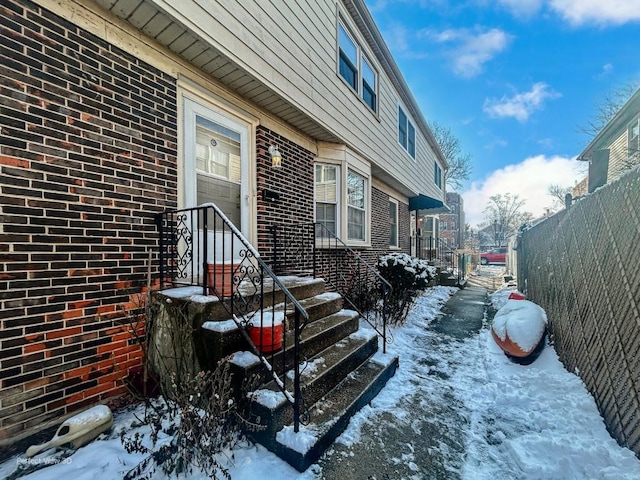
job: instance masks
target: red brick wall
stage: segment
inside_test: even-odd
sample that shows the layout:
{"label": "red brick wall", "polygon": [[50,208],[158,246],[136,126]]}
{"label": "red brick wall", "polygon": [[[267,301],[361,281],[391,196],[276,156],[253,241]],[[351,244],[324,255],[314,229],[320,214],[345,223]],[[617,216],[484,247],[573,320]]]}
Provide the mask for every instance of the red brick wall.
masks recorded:
{"label": "red brick wall", "polygon": [[[258,247],[261,254],[269,261],[272,248],[272,243],[269,228],[272,225],[300,224],[313,222],[314,216],[314,203],[313,199],[314,185],[314,157],[313,153],[260,125],[257,129],[256,147],[257,151],[257,197],[258,219]],[[270,145],[277,145],[282,157],[282,166],[278,168],[273,168],[268,150]],[[264,201],[263,194],[265,189],[276,192],[280,197],[278,202]]]}
{"label": "red brick wall", "polygon": [[140,363],[141,351],[122,325],[120,307],[128,304],[146,280],[147,252],[158,244],[152,214],[176,205],[176,93],[175,80],[103,41],[25,0],[3,0],[0,6],[0,312],[0,443],[4,443],[47,421],[124,391],[121,380],[129,368]]}

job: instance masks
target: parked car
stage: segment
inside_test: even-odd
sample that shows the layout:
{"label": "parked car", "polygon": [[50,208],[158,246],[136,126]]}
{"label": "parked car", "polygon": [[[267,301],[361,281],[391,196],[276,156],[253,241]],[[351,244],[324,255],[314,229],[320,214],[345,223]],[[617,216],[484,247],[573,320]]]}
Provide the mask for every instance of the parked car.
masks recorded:
{"label": "parked car", "polygon": [[492,263],[505,263],[506,259],[507,247],[498,247],[500,248],[495,248],[487,252],[480,253],[480,264],[485,265]]}

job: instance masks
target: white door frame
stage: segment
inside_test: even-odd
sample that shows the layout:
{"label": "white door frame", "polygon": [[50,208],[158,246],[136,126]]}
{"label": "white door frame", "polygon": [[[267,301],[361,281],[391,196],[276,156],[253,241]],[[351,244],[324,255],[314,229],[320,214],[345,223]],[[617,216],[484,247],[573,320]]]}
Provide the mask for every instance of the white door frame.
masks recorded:
{"label": "white door frame", "polygon": [[197,206],[196,169],[195,152],[196,116],[200,116],[232,130],[240,135],[241,181],[240,209],[241,215],[241,224],[236,226],[247,238],[251,239],[252,226],[250,224],[250,219],[251,197],[250,192],[251,188],[249,170],[251,141],[250,143],[251,124],[223,113],[212,105],[208,105],[200,100],[184,95],[183,100],[183,150],[182,194],[181,196],[182,208],[189,208]]}

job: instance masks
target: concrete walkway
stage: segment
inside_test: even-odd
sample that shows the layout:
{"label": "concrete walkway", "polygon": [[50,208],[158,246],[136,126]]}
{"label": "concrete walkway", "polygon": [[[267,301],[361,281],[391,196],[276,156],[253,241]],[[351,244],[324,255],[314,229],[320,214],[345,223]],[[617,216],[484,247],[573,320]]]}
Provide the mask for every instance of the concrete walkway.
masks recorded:
{"label": "concrete walkway", "polygon": [[[462,405],[456,400],[452,386],[440,388],[427,399],[423,398],[419,383],[433,381],[435,375],[441,380],[447,378],[456,367],[455,363],[442,364],[443,353],[450,349],[451,342],[457,342],[477,334],[482,328],[488,301],[487,289],[482,286],[468,284],[467,288],[457,291],[442,309],[443,314],[431,323],[427,329],[437,334],[429,336],[424,347],[427,353],[423,367],[415,373],[416,395],[400,400],[400,407],[409,413],[409,418],[398,418],[386,412],[373,422],[368,422],[362,426],[359,440],[349,447],[337,442],[318,462],[322,470],[318,478],[330,480],[453,479],[460,478],[459,469],[462,465],[464,456],[464,435],[460,434],[467,423],[467,416]],[[401,357],[400,368],[404,368]]]}

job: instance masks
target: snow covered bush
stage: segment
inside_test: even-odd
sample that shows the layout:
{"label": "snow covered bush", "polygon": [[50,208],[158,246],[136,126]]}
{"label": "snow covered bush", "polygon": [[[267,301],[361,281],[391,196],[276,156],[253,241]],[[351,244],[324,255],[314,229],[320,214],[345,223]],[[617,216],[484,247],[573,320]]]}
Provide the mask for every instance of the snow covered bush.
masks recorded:
{"label": "snow covered bush", "polygon": [[380,273],[391,285],[393,289],[388,299],[388,319],[391,324],[398,325],[403,324],[420,291],[424,290],[434,280],[436,273],[435,267],[430,266],[427,262],[403,253],[392,253],[384,255],[379,258],[377,266]]}

